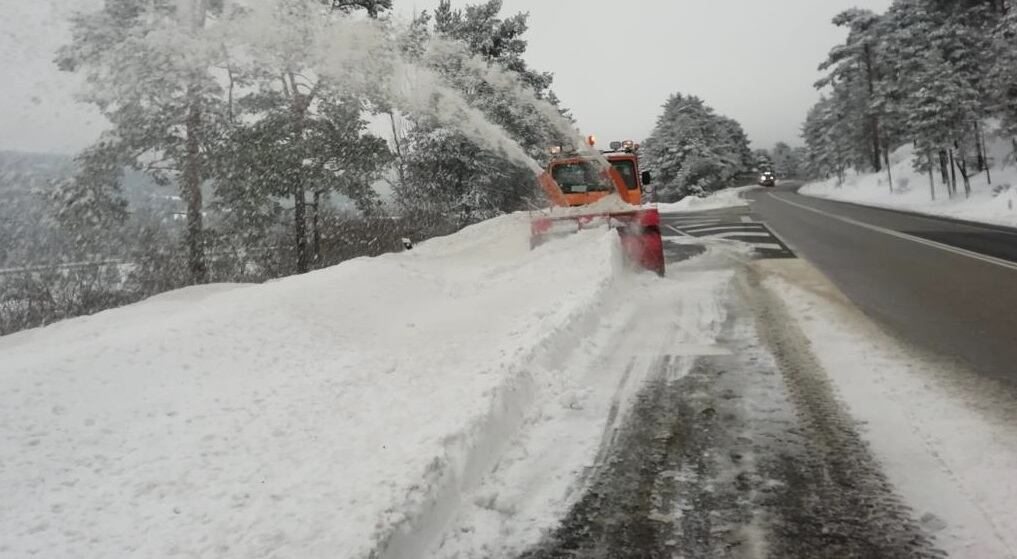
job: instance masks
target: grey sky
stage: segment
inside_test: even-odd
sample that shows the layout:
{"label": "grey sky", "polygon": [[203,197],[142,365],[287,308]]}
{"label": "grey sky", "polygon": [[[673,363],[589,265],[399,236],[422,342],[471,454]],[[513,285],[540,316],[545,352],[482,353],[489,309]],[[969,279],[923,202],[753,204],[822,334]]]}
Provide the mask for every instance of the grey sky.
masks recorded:
{"label": "grey sky", "polygon": [[[757,147],[768,147],[780,140],[799,144],[798,131],[805,112],[818,96],[811,86],[818,76],[816,66],[844,34],[829,23],[838,11],[855,5],[883,12],[891,0],[505,0],[505,13],[530,12],[529,60],[535,68],[556,74],[555,90],[577,118],[582,130],[603,139],[641,139],[649,133],[665,99],[674,91],[699,95],[720,112],[741,121]],[[89,4],[95,0],[0,0],[0,65],[4,82],[0,89],[0,149],[71,152],[87,145],[104,125],[94,111],[71,101],[74,80],[51,67],[52,51],[66,39],[66,27],[57,23],[73,5]],[[394,0],[401,14],[435,7],[437,0]],[[457,7],[473,1],[452,0]]]}
{"label": "grey sky", "polygon": [[[555,91],[572,111],[584,133],[596,134],[603,142],[613,139],[641,139],[648,135],[668,94],[679,92],[698,95],[719,112],[740,121],[757,147],[769,147],[779,140],[800,145],[799,129],[807,110],[819,96],[811,85],[818,79],[817,66],[846,34],[829,23],[837,12],[855,6],[884,12],[891,0],[504,0],[504,13],[530,12],[528,61],[536,68],[556,74]],[[396,4],[415,5],[417,9],[433,8],[439,0],[409,2],[396,0]],[[467,0],[453,0],[454,7],[477,2]]]}

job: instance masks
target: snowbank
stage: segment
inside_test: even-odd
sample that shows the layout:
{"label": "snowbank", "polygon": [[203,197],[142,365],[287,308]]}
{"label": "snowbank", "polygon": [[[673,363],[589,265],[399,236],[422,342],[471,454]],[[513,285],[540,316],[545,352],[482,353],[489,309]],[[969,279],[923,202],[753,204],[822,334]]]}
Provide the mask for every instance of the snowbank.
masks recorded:
{"label": "snowbank", "polygon": [[212,286],[178,291],[124,308],[0,338],[0,495],[0,555],[7,557],[158,557],[171,555],[233,557],[364,557],[380,549],[383,557],[413,556],[452,514],[456,495],[478,481],[522,418],[535,391],[557,372],[531,365],[538,356],[577,343],[575,330],[616,280],[619,263],[616,235],[601,229],[585,232],[529,251],[527,218],[517,215],[492,220],[401,254],[353,261],[314,273],[257,286]]}
{"label": "snowbank", "polygon": [[661,203],[656,205],[660,213],[680,213],[721,209],[730,207],[747,206],[749,202],[740,195],[756,186],[746,186],[742,187],[725,189],[715,192],[704,198],[690,196],[674,203]]}
{"label": "snowbank", "polygon": [[[946,188],[937,172],[934,179],[937,200],[932,201],[928,174],[917,173],[912,166],[913,151],[910,146],[897,151],[891,158],[894,190],[890,191],[887,173],[849,175],[843,185],[838,185],[836,178],[807,185],[800,189],[801,194],[868,205],[993,224],[1017,227],[1017,168],[998,166],[991,170],[993,185],[989,185],[985,172],[971,178],[972,196],[965,199],[962,178],[958,175],[958,193],[952,200],[948,197]],[[1003,162],[1006,158],[1006,146],[998,145],[992,151],[993,160]]]}

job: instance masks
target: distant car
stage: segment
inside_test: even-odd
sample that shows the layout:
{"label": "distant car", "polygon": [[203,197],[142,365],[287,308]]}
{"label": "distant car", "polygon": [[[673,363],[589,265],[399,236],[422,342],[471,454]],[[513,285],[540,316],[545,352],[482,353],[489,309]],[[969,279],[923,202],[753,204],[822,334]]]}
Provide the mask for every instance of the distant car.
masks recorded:
{"label": "distant car", "polygon": [[760,185],[766,187],[772,187],[776,186],[777,179],[773,172],[765,172],[760,176],[759,183]]}

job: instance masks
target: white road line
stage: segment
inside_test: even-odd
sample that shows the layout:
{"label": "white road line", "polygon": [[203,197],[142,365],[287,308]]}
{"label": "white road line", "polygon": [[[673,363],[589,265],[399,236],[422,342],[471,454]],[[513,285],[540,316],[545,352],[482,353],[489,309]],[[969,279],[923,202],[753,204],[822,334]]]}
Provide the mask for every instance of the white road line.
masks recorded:
{"label": "white road line", "polygon": [[742,223],[737,225],[721,225],[709,226],[683,227],[686,231],[694,233],[702,233],[710,231],[718,231],[733,230],[753,232],[757,232],[763,230],[763,226],[759,225],[754,227],[748,227]]}
{"label": "white road line", "polygon": [[694,238],[693,236],[673,226],[669,225],[665,225],[665,227],[677,233],[681,236],[689,237]]}
{"label": "white road line", "polygon": [[784,247],[778,244],[766,243],[750,243],[752,247],[759,249],[776,250],[783,251],[787,250]]}
{"label": "white road line", "polygon": [[749,216],[743,216],[739,219],[744,223],[755,223],[751,217]]}
{"label": "white road line", "polygon": [[670,223],[674,223],[685,226],[708,225],[717,224],[721,222],[721,220],[691,220],[687,221],[677,220],[662,220]]}
{"label": "white road line", "polygon": [[783,203],[793,206],[860,227],[898,238],[911,241],[931,247],[996,265],[1013,270],[1017,270],[1017,264],[1003,259],[925,239],[838,215],[797,203],[771,193],[771,197]]}
{"label": "white road line", "polygon": [[724,233],[720,233],[708,235],[705,235],[705,237],[730,239],[736,237],[744,237],[755,238],[772,239],[773,237],[767,232],[760,233],[746,232],[728,232]]}

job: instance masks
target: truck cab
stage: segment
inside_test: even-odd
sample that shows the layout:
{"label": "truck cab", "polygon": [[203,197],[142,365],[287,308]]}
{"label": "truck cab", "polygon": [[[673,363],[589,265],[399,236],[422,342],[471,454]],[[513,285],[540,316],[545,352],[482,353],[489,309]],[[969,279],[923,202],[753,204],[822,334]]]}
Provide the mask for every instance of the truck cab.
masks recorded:
{"label": "truck cab", "polygon": [[[604,173],[592,156],[556,157],[561,154],[552,152],[553,158],[548,168],[548,173],[556,182],[570,207],[590,205],[611,194],[615,189],[612,178],[609,173]],[[638,145],[630,141],[624,142],[613,142],[610,150],[601,153],[620,177],[626,188],[618,191],[622,199],[632,205],[642,205],[644,187],[650,183],[651,178],[649,172],[640,172],[639,162],[637,153]]]}

